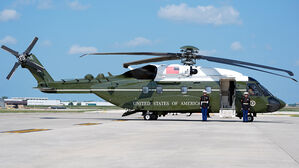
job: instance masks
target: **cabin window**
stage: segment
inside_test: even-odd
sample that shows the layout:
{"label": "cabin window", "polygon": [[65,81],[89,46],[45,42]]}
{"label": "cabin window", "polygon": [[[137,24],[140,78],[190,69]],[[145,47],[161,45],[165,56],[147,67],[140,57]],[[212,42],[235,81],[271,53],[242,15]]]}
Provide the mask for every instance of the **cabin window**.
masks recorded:
{"label": "cabin window", "polygon": [[248,83],[247,86],[247,90],[250,96],[262,96],[262,93],[259,87],[256,87],[258,86],[254,83]]}
{"label": "cabin window", "polygon": [[163,92],[163,88],[161,86],[157,86],[156,91],[159,95],[160,94]]}
{"label": "cabin window", "polygon": [[189,89],[185,86],[181,87],[181,93],[183,94],[187,94],[188,90]]}
{"label": "cabin window", "polygon": [[149,92],[149,88],[147,87],[143,87],[142,90],[143,93],[146,94]]}
{"label": "cabin window", "polygon": [[212,88],[208,86],[208,87],[205,88],[206,91],[209,95],[212,91]]}

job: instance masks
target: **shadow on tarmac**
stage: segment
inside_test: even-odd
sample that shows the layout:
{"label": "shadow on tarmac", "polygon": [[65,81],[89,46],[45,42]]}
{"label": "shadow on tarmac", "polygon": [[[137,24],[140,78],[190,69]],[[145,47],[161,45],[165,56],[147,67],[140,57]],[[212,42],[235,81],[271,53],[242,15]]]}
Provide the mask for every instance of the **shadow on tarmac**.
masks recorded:
{"label": "shadow on tarmac", "polygon": [[[139,118],[141,119],[135,118],[74,118],[52,117],[40,117],[40,119],[90,119],[105,120],[116,121],[120,120],[129,121],[133,121],[150,122],[186,122],[204,122],[211,123],[215,122],[230,123],[234,123],[238,122],[243,123],[242,120],[231,120],[225,119],[221,120],[217,119],[211,119],[206,121],[198,120],[180,119],[165,119],[161,118],[157,120],[145,121],[146,120]],[[256,120],[252,122],[258,123],[276,123],[287,124],[291,124],[291,123],[283,121],[262,121]],[[251,122],[247,122],[250,123],[252,123]]]}

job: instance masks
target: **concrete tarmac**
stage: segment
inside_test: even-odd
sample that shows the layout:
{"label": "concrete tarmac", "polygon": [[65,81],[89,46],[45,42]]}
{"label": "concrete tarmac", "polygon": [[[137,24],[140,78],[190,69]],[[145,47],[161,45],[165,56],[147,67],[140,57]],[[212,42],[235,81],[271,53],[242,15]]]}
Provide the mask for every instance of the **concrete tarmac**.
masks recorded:
{"label": "concrete tarmac", "polygon": [[299,167],[299,117],[279,116],[258,116],[253,123],[243,123],[239,118],[225,119],[214,116],[207,122],[201,122],[201,114],[193,114],[190,118],[182,114],[171,116],[163,117],[156,121],[145,121],[138,114],[123,118],[120,113],[87,112],[87,113],[0,113],[0,168],[8,168],[41,168],[78,168],[127,167],[134,168],[144,167],[148,168],[163,167],[179,168],[200,167],[253,167],[257,168],[290,167]]}

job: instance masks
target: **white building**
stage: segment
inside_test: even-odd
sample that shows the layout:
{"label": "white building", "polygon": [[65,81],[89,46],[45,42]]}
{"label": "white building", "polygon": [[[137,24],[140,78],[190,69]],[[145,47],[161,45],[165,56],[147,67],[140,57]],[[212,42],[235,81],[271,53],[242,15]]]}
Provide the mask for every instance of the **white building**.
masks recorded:
{"label": "white building", "polygon": [[88,102],[81,102],[81,106],[116,106],[108,102],[101,102],[92,101]]}
{"label": "white building", "polygon": [[62,105],[60,101],[61,100],[48,100],[48,98],[42,97],[13,97],[10,99],[5,99],[6,102],[23,102],[24,105],[33,106],[58,106]]}
{"label": "white building", "polygon": [[57,106],[62,105],[60,101],[61,100],[27,100],[27,105],[30,106],[40,105],[43,106]]}
{"label": "white building", "polygon": [[43,97],[13,97],[9,99],[5,99],[6,102],[10,102],[10,104],[16,103],[19,104],[23,104],[24,106],[28,105],[29,106],[68,106],[71,104],[74,106],[79,106],[77,105],[86,106],[114,106],[114,105],[108,102],[100,101],[85,101],[81,102],[75,101],[69,101],[51,100],[47,99],[49,98]]}

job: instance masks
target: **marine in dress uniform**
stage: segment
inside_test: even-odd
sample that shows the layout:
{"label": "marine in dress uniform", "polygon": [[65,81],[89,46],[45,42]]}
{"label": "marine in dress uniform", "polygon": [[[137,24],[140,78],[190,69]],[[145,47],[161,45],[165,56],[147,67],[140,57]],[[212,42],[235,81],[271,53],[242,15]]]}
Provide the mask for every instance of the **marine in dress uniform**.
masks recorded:
{"label": "marine in dress uniform", "polygon": [[203,121],[207,121],[207,114],[209,106],[210,101],[209,96],[208,96],[206,91],[203,91],[203,96],[201,96],[200,101],[201,110],[202,114],[202,119]]}
{"label": "marine in dress uniform", "polygon": [[243,116],[243,122],[248,122],[248,113],[250,109],[250,98],[248,96],[248,92],[244,92],[244,96],[242,97],[241,101]]}

